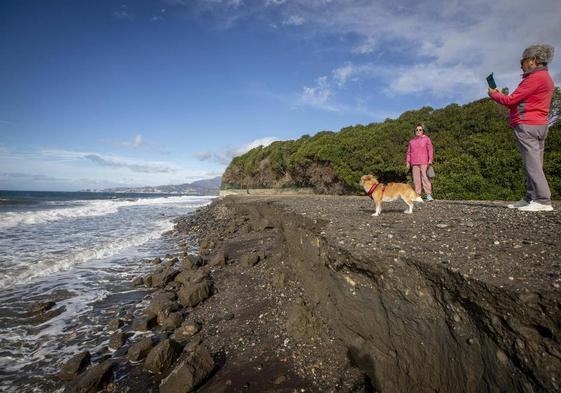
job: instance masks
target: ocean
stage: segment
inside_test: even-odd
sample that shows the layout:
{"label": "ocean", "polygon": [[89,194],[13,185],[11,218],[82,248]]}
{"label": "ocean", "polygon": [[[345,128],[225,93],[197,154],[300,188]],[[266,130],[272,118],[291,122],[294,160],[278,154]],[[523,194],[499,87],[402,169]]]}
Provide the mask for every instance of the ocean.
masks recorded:
{"label": "ocean", "polygon": [[[145,289],[132,287],[131,280],[149,269],[144,260],[179,251],[175,240],[165,234],[173,228],[175,219],[211,202],[214,196],[201,196],[67,192],[38,192],[0,191],[0,392],[50,392],[61,391],[62,384],[55,375],[66,359],[83,350],[100,353],[107,344],[107,322],[128,306],[132,307],[146,295]],[[44,301],[55,301],[56,305],[49,311],[53,317],[45,320],[29,314],[30,306]]]}

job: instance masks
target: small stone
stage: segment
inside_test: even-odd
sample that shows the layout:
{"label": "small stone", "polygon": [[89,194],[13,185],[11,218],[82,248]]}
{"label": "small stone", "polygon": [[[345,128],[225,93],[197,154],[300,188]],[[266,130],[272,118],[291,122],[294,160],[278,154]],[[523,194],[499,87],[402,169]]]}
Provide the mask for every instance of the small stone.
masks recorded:
{"label": "small stone", "polygon": [[282,375],[275,378],[275,380],[273,382],[274,385],[279,385],[283,383],[287,380],[286,376]]}
{"label": "small stone", "polygon": [[494,245],[498,245],[501,243],[498,241],[494,241]]}

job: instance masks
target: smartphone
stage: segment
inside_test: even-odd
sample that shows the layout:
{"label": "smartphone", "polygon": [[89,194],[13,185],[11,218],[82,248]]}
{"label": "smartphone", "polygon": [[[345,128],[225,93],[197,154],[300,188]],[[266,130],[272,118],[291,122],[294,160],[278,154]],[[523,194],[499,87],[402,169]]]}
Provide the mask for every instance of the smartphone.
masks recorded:
{"label": "smartphone", "polygon": [[486,79],[489,87],[492,89],[496,89],[497,87],[496,83],[493,76],[493,73],[491,73]]}

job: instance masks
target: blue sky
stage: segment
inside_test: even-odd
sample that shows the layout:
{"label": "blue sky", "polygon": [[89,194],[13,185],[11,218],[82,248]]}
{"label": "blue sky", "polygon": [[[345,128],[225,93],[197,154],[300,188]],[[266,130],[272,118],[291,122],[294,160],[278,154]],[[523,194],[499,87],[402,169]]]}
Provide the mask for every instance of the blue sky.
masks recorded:
{"label": "blue sky", "polygon": [[[53,190],[72,190],[130,185],[178,184],[221,174],[232,157],[258,145],[352,125],[377,122],[426,105],[441,107],[453,102],[461,104],[486,96],[485,77],[492,70],[500,86],[516,87],[520,77],[519,61],[522,50],[532,43],[545,42],[561,50],[560,0],[541,0],[530,3],[517,0],[480,1],[248,0],[160,0],[128,1],[102,0],[0,0],[0,189]],[[561,60],[558,55],[549,67],[556,83],[561,82]]]}

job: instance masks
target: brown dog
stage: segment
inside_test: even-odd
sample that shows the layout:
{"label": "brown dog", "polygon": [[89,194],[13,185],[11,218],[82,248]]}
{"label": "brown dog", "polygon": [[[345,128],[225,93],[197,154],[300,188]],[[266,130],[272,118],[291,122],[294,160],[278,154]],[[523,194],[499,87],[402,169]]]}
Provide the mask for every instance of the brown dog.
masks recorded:
{"label": "brown dog", "polygon": [[377,178],[372,175],[365,175],[361,177],[360,184],[371,198],[374,200],[376,207],[376,212],[371,216],[378,216],[381,211],[381,206],[383,201],[394,201],[400,198],[410,207],[403,213],[411,214],[413,211],[413,202],[423,202],[422,198],[417,194],[409,184],[401,183],[389,183],[386,185],[378,182]]}

